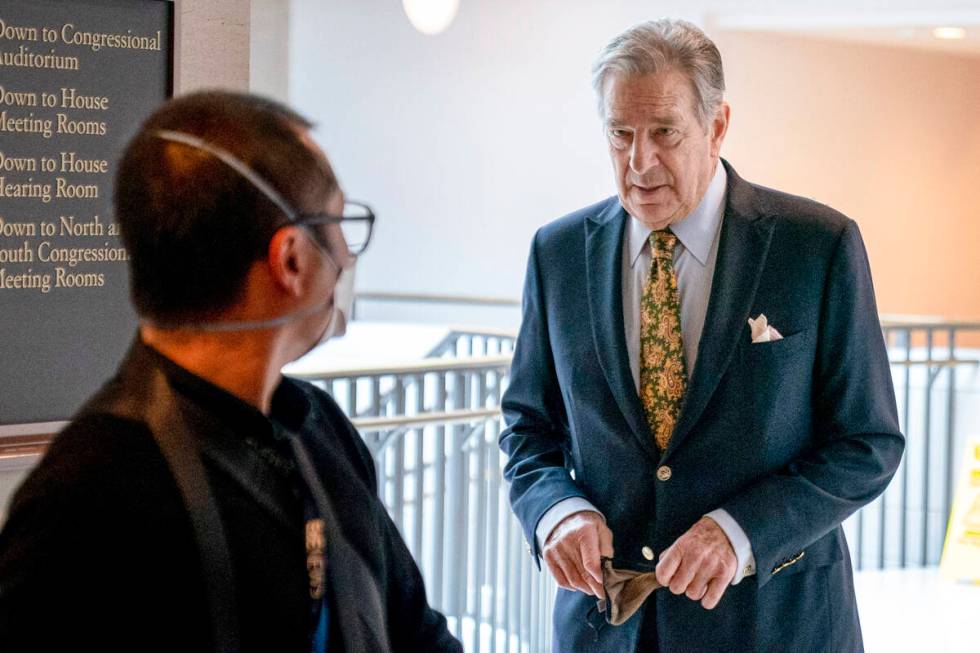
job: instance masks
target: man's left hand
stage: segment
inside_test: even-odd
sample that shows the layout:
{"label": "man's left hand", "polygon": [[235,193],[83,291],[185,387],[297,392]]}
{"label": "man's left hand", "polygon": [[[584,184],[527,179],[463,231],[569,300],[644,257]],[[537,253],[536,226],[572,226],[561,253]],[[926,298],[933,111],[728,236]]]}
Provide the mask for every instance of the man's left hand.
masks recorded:
{"label": "man's left hand", "polygon": [[656,568],[657,581],[676,595],[684,594],[692,600],[699,601],[705,609],[713,609],[718,603],[734,576],[737,568],[737,559],[731,544],[723,530],[710,517],[703,517],[662,553]]}

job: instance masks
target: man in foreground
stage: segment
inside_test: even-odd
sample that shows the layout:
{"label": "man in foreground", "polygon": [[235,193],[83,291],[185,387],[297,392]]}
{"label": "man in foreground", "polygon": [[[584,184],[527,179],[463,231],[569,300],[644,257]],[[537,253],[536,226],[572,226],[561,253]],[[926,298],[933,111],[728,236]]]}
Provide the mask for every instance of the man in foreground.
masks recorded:
{"label": "man in foreground", "polygon": [[132,297],[141,321],[137,338],[116,377],[101,390],[59,436],[15,496],[0,541],[0,650],[185,651],[460,651],[442,616],[428,606],[420,573],[377,496],[373,461],[353,426],[328,395],[310,385],[281,377],[281,367],[345,328],[350,314],[355,256],[366,247],[374,217],[366,207],[346,202],[326,157],[309,136],[310,123],[281,105],[250,96],[212,91],[181,97],[158,109],[130,144],[118,169],[115,208],[130,259]]}
{"label": "man in foreground", "polygon": [[[667,651],[861,651],[862,641],[842,520],[885,490],[904,449],[864,245],[854,222],[823,205],[745,182],[719,154],[730,121],[720,54],[701,29],[683,21],[661,20],[635,26],[612,40],[594,65],[593,76],[619,193],[539,229],[531,248],[524,295],[524,317],[503,408],[508,427],[501,436],[512,503],[535,555],[541,555],[560,586],[555,609],[554,651]],[[591,614],[609,589],[610,570],[647,572],[646,589],[660,585],[621,626],[608,625]]]}

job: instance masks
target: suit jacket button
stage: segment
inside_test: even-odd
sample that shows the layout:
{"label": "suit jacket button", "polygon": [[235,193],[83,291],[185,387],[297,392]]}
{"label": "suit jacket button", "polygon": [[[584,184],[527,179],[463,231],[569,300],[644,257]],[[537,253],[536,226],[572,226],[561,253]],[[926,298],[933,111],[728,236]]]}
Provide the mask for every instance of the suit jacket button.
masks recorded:
{"label": "suit jacket button", "polygon": [[661,481],[667,481],[671,478],[672,474],[672,469],[668,466],[664,465],[657,468],[657,478]]}
{"label": "suit jacket button", "polygon": [[644,546],[641,550],[642,555],[646,560],[651,561],[654,559],[654,553],[652,549],[648,546]]}

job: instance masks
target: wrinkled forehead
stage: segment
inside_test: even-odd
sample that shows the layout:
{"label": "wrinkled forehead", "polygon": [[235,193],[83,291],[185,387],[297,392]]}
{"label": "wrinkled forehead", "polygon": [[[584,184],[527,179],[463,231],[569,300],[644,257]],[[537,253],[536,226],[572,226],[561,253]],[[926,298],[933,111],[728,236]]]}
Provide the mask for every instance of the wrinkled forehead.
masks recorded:
{"label": "wrinkled forehead", "polygon": [[644,75],[630,75],[622,73],[609,74],[603,89],[603,117],[608,124],[634,124],[655,122],[666,126],[683,124],[696,119],[695,100],[692,83],[683,74],[673,70],[668,70],[664,72]]}

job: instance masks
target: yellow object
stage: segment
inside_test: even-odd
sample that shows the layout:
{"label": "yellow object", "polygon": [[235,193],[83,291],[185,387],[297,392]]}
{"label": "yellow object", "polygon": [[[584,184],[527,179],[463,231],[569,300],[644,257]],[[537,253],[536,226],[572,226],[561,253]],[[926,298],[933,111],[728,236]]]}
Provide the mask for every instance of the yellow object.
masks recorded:
{"label": "yellow object", "polygon": [[963,458],[963,467],[953,503],[940,568],[942,577],[951,580],[980,583],[980,436],[970,439]]}

